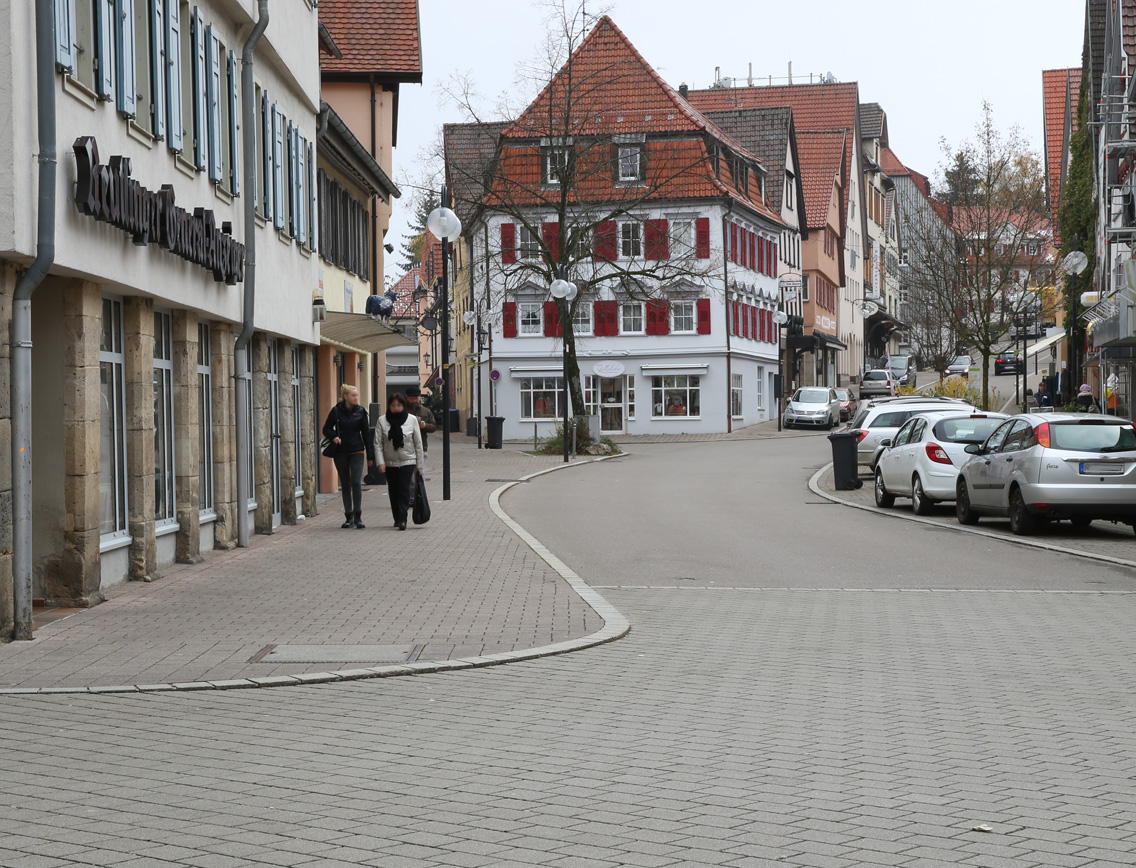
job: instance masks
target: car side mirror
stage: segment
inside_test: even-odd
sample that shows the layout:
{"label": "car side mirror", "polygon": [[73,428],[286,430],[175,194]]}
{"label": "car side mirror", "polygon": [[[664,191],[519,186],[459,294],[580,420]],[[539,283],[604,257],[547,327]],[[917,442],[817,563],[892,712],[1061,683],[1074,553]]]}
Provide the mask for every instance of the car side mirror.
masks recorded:
{"label": "car side mirror", "polygon": [[879,446],[886,447],[891,447],[893,441],[889,438],[881,441]]}
{"label": "car side mirror", "polygon": [[976,444],[972,443],[965,446],[964,452],[974,455],[981,454],[983,448],[981,444]]}

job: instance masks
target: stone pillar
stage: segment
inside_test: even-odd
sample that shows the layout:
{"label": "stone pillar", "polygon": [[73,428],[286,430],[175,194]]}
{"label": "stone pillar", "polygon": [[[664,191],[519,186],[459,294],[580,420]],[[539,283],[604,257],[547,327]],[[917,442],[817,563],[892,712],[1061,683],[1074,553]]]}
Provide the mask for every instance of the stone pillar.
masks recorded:
{"label": "stone pillar", "polygon": [[213,473],[215,521],[213,547],[222,550],[230,550],[236,546],[236,486],[235,363],[234,352],[235,338],[233,325],[215,321],[211,326],[211,360],[213,439]]}
{"label": "stone pillar", "polygon": [[150,581],[156,577],[155,499],[154,482],[155,462],[154,433],[155,429],[153,377],[154,319],[153,300],[138,297],[127,297],[123,304],[124,324],[128,523],[132,541],[130,548],[129,579],[137,581]]}
{"label": "stone pillar", "polygon": [[14,590],[12,568],[13,530],[12,523],[12,480],[10,391],[11,387],[10,364],[10,330],[12,300],[16,278],[15,270],[5,263],[0,265],[0,323],[4,324],[3,338],[0,342],[0,642],[12,640],[14,632]]}
{"label": "stone pillar", "polygon": [[279,436],[281,475],[281,519],[284,524],[295,525],[297,513],[295,491],[300,486],[300,482],[296,477],[296,460],[297,450],[295,421],[298,410],[295,406],[292,384],[293,368],[292,341],[278,341],[279,352],[280,406]]}
{"label": "stone pillar", "polygon": [[316,460],[318,445],[314,432],[314,422],[318,419],[322,428],[322,417],[315,401],[315,378],[316,356],[319,348],[314,346],[302,346],[299,353],[300,363],[300,404],[301,422],[300,426],[301,438],[301,484],[304,491],[302,506],[304,514],[309,517],[317,514]]}
{"label": "stone pillar", "polygon": [[256,509],[254,527],[256,533],[272,534],[273,494],[272,465],[272,433],[270,386],[267,376],[268,366],[269,342],[263,333],[255,333],[252,339],[253,357],[252,363],[253,381],[253,410],[252,419]]}
{"label": "stone pillar", "polygon": [[200,391],[197,372],[198,350],[198,318],[196,313],[177,309],[171,317],[173,364],[173,398],[175,431],[176,515],[179,526],[175,541],[175,558],[178,563],[197,563],[201,561],[200,520],[200,472],[201,448]]}

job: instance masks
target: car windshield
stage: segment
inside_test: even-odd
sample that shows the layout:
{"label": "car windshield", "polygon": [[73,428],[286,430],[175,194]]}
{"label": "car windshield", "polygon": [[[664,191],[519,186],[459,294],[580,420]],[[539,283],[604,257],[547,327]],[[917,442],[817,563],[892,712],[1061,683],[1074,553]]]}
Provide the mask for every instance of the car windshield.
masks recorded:
{"label": "car windshield", "polygon": [[955,365],[970,365],[970,356],[960,356],[956,357],[953,363]]}
{"label": "car windshield", "polygon": [[835,391],[838,399],[842,401],[849,400],[851,395],[847,389],[836,389]]}
{"label": "car windshield", "polygon": [[872,370],[866,372],[864,376],[864,380],[885,380],[888,376],[888,372],[881,370]]}
{"label": "car windshield", "polygon": [[1055,449],[1090,452],[1104,452],[1136,451],[1136,431],[1131,424],[1080,422],[1082,423],[1051,423],[1050,428],[1051,446]]}
{"label": "car windshield", "polygon": [[1005,420],[1001,417],[995,418],[976,418],[965,417],[941,420],[934,428],[934,434],[937,440],[954,443],[983,443],[995,429]]}
{"label": "car windshield", "polygon": [[894,357],[888,359],[888,367],[895,371],[905,371],[908,366],[907,357]]}
{"label": "car windshield", "polygon": [[815,404],[823,404],[828,402],[828,391],[824,389],[808,388],[797,390],[792,400],[798,403]]}

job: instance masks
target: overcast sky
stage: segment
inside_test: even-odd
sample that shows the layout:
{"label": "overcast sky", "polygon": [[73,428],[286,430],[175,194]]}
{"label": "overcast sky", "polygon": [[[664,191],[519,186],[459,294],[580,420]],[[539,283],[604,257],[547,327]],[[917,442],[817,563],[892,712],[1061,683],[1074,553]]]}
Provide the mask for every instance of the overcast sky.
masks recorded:
{"label": "overcast sky", "polygon": [[[891,147],[907,165],[933,176],[941,163],[940,137],[956,142],[971,135],[984,99],[992,103],[999,126],[1019,125],[1040,154],[1042,147],[1042,69],[1080,66],[1085,3],[1074,0],[885,0],[859,4],[838,0],[795,2],[739,2],[725,5],[689,0],[616,0],[607,4],[613,19],[651,65],[674,87],[685,81],[692,89],[710,86],[717,66],[723,76],[745,79],[751,62],[754,76],[784,77],[791,60],[795,82],[831,71],[839,81],[857,81],[862,102],[880,102],[887,114]],[[387,238],[399,250],[411,216],[414,190],[442,122],[466,120],[457,108],[445,102],[442,91],[455,74],[471,76],[488,102],[514,85],[518,64],[532,59],[544,33],[543,10],[524,0],[420,0],[424,84],[401,86],[398,145],[394,155],[395,180],[406,186],[397,202]],[[400,277],[398,252],[386,258],[388,277]]]}

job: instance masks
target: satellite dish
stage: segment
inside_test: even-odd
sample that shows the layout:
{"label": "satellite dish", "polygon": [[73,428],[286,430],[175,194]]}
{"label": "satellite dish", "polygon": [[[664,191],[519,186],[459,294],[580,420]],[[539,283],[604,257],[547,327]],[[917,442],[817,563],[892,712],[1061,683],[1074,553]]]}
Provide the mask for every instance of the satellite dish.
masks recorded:
{"label": "satellite dish", "polygon": [[859,306],[863,316],[866,318],[875,314],[880,310],[879,305],[875,302],[867,299],[860,302]]}
{"label": "satellite dish", "polygon": [[1066,256],[1062,261],[1061,268],[1065,273],[1079,275],[1085,270],[1088,264],[1088,257],[1083,251],[1073,251]]}
{"label": "satellite dish", "polygon": [[465,325],[471,325],[475,322],[476,318],[475,312],[467,310],[463,315],[462,319]]}

